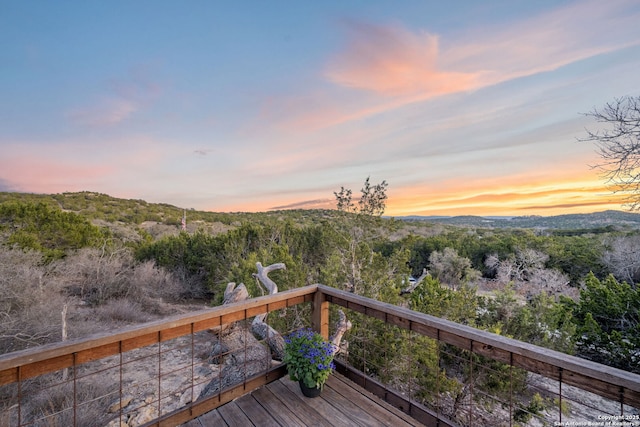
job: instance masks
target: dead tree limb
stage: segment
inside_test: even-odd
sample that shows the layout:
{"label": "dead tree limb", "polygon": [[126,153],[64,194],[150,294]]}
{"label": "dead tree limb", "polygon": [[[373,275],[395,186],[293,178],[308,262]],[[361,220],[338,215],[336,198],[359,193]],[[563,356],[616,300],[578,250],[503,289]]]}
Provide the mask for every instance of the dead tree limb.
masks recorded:
{"label": "dead tree limb", "polygon": [[[276,360],[283,360],[285,343],[282,335],[265,322],[267,314],[256,315],[252,323],[252,330],[253,334],[264,340],[269,346]],[[258,272],[252,275],[256,278],[266,287],[270,296],[278,292],[278,288],[275,282],[267,276],[272,271],[286,268],[285,263],[278,263],[263,267],[261,263],[257,261],[256,265]]]}
{"label": "dead tree limb", "polygon": [[280,263],[272,264],[264,268],[261,263],[257,261],[256,265],[258,272],[251,275],[256,278],[265,286],[268,291],[268,295],[272,295],[278,292],[278,288],[275,282],[267,276],[269,273],[275,270],[286,269],[285,263]]}
{"label": "dead tree limb", "polygon": [[[199,397],[208,396],[228,386],[242,381],[246,378],[270,368],[273,359],[283,360],[285,343],[281,334],[265,322],[267,314],[260,314],[254,318],[249,331],[247,325],[243,322],[235,322],[235,327],[227,326],[227,331],[222,335],[222,330],[218,329],[218,340],[214,344],[210,357],[212,362],[220,365],[220,374],[204,387]],[[259,261],[256,265],[258,272],[253,275],[272,295],[278,292],[278,285],[267,275],[273,271],[287,268],[282,262],[264,267]],[[229,283],[225,291],[224,304],[245,300],[250,297],[244,284]],[[340,310],[335,332],[330,341],[335,345],[335,353],[339,352],[342,337],[351,326],[344,313]],[[259,338],[268,345],[269,349],[259,342]]]}
{"label": "dead tree limb", "polygon": [[236,287],[236,285],[234,282],[230,282],[227,286],[224,293],[223,305],[245,300],[249,298],[249,295],[245,285],[242,283]]}
{"label": "dead tree limb", "polygon": [[406,288],[401,291],[401,295],[412,293],[415,289],[426,277],[430,275],[426,268],[424,268],[422,274],[417,278],[415,282]]}
{"label": "dead tree limb", "polygon": [[347,331],[351,329],[352,323],[347,320],[346,316],[342,310],[338,310],[339,318],[336,324],[336,330],[334,334],[330,339],[330,340],[334,346],[334,355],[338,354],[341,350],[341,341],[343,336]]}

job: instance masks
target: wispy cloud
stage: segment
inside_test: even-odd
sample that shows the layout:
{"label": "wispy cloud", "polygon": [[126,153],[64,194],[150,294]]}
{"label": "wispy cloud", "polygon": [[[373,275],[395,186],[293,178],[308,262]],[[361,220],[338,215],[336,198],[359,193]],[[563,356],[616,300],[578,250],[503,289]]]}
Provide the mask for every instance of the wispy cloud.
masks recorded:
{"label": "wispy cloud", "polygon": [[270,210],[277,210],[300,209],[331,209],[335,207],[335,203],[332,199],[325,198],[321,199],[308,200],[289,204],[284,205],[271,207]]}
{"label": "wispy cloud", "polygon": [[321,74],[333,87],[318,89],[311,88],[305,93],[269,99],[265,119],[279,122],[280,128],[290,131],[312,131],[359,120],[444,95],[477,90],[522,77],[550,71],[595,56],[640,44],[640,34],[635,23],[640,22],[640,11],[633,0],[613,0],[609,2],[593,0],[573,3],[515,22],[487,27],[470,28],[464,32],[444,37],[425,29],[413,30],[398,24],[385,25],[351,20],[343,20],[342,27],[345,32],[345,43],[339,51],[329,56]]}
{"label": "wispy cloud", "polygon": [[164,173],[161,167],[159,172],[156,167],[175,157],[168,147],[161,142],[143,137],[131,137],[126,139],[110,141],[106,143],[87,143],[87,139],[75,140],[38,142],[34,141],[1,142],[7,153],[0,158],[0,184],[4,184],[15,191],[24,191],[50,193],[69,191],[91,190],[111,193],[110,188],[130,188],[134,191],[148,185],[152,187],[157,184],[151,180],[156,179]]}
{"label": "wispy cloud", "polygon": [[440,58],[442,65],[462,71],[472,71],[481,75],[480,84],[485,86],[524,76],[549,71],[583,59],[635,45],[640,44],[640,36],[636,24],[640,18],[640,12],[634,0],[613,0],[605,2],[597,0],[590,0],[572,3],[523,20],[499,27],[471,29],[456,40],[448,40]]}
{"label": "wispy cloud", "polygon": [[549,176],[539,176],[529,173],[514,177],[504,182],[498,179],[492,181],[488,179],[469,182],[451,180],[435,186],[415,185],[396,190],[390,199],[389,212],[395,215],[402,215],[419,212],[424,215],[452,214],[456,215],[473,214],[489,214],[499,212],[504,215],[518,215],[539,211],[544,207],[547,215],[572,212],[582,212],[591,208],[601,208],[618,209],[623,201],[620,195],[612,194],[601,181],[591,174],[586,173],[560,178],[562,172],[550,171]]}
{"label": "wispy cloud", "polygon": [[439,63],[438,37],[423,31],[415,33],[399,26],[383,26],[351,21],[346,24],[348,39],[345,49],[329,62],[326,72],[327,77],[333,82],[346,87],[371,91],[388,96],[404,96],[408,95],[428,97],[467,90],[477,87],[477,74],[459,72],[443,69]]}
{"label": "wispy cloud", "polygon": [[67,112],[67,117],[75,123],[85,126],[92,127],[101,127],[114,125],[122,122],[133,115],[140,108],[137,104],[130,100],[118,98],[107,98],[97,102],[96,104],[81,108],[74,109]]}
{"label": "wispy cloud", "polygon": [[159,96],[161,92],[161,87],[148,77],[146,67],[136,67],[131,70],[126,77],[109,80],[106,84],[107,88],[107,93],[83,106],[74,108],[67,111],[66,116],[74,123],[89,127],[106,127],[116,125],[129,119]]}

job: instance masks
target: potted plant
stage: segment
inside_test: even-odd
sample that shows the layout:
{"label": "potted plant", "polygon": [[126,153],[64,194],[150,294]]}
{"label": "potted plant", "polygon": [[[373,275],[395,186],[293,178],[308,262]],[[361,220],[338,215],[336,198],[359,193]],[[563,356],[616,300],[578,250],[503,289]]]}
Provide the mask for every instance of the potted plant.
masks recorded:
{"label": "potted plant", "polygon": [[284,362],[286,363],[289,376],[291,380],[299,382],[303,394],[308,397],[315,397],[319,395],[327,379],[335,367],[333,360],[335,352],[335,345],[327,341],[319,334],[308,328],[304,328],[293,332],[285,338],[285,353]]}

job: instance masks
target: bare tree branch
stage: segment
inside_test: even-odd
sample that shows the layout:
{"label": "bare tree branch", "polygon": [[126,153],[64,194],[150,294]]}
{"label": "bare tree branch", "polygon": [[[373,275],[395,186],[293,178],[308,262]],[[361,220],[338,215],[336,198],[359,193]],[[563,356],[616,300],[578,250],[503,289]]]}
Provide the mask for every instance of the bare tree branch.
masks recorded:
{"label": "bare tree branch", "polygon": [[401,295],[405,294],[412,293],[416,288],[429,274],[428,270],[424,267],[422,274],[416,279],[414,283],[409,286],[401,291]]}
{"label": "bare tree branch", "polygon": [[602,129],[594,131],[586,129],[587,137],[578,139],[583,142],[593,142],[596,146],[602,162],[591,167],[601,170],[602,176],[613,193],[623,194],[624,205],[631,210],[640,210],[640,97],[625,96],[608,103],[602,109],[594,109],[585,115],[594,118],[596,122],[605,125]]}

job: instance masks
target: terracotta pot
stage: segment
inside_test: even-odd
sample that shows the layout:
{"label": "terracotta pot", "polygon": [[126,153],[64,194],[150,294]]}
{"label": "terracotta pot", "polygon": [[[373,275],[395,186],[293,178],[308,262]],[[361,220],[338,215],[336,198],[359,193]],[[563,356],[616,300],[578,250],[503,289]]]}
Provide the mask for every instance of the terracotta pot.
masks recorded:
{"label": "terracotta pot", "polygon": [[302,380],[299,380],[299,385],[304,396],[311,398],[313,398],[318,397],[321,393],[321,389],[316,387],[310,388],[306,386]]}

